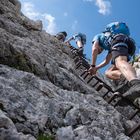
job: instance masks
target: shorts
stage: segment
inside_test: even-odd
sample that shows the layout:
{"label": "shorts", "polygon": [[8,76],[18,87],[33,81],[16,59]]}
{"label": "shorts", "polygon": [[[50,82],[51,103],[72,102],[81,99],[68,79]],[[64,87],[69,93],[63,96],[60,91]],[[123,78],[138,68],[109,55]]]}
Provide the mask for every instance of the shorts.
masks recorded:
{"label": "shorts", "polygon": [[115,64],[115,59],[119,56],[125,56],[127,57],[127,61],[131,60],[130,59],[131,54],[132,50],[134,54],[135,50],[135,45],[134,47],[133,43],[129,43],[132,42],[130,38],[127,36],[122,34],[118,35],[120,34],[116,35],[116,38],[115,36],[111,44],[112,61],[112,64]]}
{"label": "shorts", "polygon": [[110,63],[115,64],[115,59],[119,56],[126,56],[128,61],[129,61],[129,59],[128,48],[123,46],[115,46],[117,47],[113,47],[111,50],[112,56],[112,62]]}

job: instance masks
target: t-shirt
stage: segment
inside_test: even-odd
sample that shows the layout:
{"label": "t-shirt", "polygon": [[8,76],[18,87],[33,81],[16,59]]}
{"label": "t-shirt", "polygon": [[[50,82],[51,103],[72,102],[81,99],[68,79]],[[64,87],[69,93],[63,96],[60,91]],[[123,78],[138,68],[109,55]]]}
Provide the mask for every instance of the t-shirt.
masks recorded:
{"label": "t-shirt", "polygon": [[95,35],[92,41],[92,43],[95,41],[99,41],[99,43],[100,47],[106,50],[110,51],[110,46],[108,42],[108,37],[104,35],[106,34],[103,33],[99,33],[101,34],[97,34],[96,37]]}
{"label": "t-shirt", "polygon": [[86,35],[82,33],[78,33],[74,35],[73,34],[73,39],[77,41],[80,39],[85,45],[86,43]]}

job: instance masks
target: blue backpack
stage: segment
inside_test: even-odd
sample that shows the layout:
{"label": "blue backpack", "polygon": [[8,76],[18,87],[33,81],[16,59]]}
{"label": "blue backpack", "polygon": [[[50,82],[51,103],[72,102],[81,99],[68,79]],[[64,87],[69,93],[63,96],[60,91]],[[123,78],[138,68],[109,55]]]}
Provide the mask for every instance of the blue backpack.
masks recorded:
{"label": "blue backpack", "polygon": [[127,41],[126,39],[128,46],[130,46],[128,51],[131,56],[133,56],[135,52],[136,48],[135,43],[133,39],[128,36],[130,36],[130,32],[128,27],[125,23],[121,22],[114,22],[109,24],[106,26],[104,33],[103,31],[104,34],[109,33],[109,35],[107,37],[106,41],[108,44],[107,43],[108,47],[110,45],[111,47],[111,44],[114,39],[114,38],[118,36],[119,33],[120,35],[123,34],[127,36]]}
{"label": "blue backpack", "polygon": [[130,35],[130,32],[128,26],[127,27],[126,23],[120,22],[113,22],[109,24],[108,24],[105,29],[104,33],[107,32],[109,32],[113,35],[120,34],[124,34],[128,36]]}

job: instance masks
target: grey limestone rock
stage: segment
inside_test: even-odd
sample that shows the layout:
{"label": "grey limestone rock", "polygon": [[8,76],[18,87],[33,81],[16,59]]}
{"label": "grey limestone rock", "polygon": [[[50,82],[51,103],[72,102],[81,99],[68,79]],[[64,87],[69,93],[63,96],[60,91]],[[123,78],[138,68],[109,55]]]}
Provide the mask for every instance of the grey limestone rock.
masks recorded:
{"label": "grey limestone rock", "polygon": [[70,55],[70,50],[62,43],[42,29],[42,21],[33,21],[23,15],[21,11],[21,4],[16,0],[1,0],[0,5],[0,77],[0,140],[34,140],[41,134],[51,135],[59,140],[101,140],[130,139],[124,135],[125,131],[123,127],[124,121],[123,117],[113,107],[109,105],[100,97],[98,92],[94,89],[90,87],[80,78],[75,69],[75,65]]}

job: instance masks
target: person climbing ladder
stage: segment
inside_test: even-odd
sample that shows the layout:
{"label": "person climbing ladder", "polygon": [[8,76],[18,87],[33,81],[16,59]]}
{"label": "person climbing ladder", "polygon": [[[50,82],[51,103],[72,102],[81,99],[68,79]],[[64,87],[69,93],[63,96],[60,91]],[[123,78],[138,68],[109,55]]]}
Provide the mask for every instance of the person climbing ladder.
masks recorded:
{"label": "person climbing ladder", "polygon": [[70,44],[70,41],[75,40],[78,47],[77,52],[81,57],[83,55],[84,47],[85,43],[86,45],[86,35],[82,33],[77,33],[71,37],[66,41],[65,42],[66,44]]}
{"label": "person climbing ladder", "polygon": [[[129,62],[131,55],[132,57],[135,51],[135,44],[133,39],[131,37],[130,39],[130,34],[129,29],[125,23],[121,22],[114,22],[109,24],[108,24],[104,32],[101,33],[97,35],[93,38],[92,44],[92,62],[88,72],[92,75],[96,74],[97,70],[98,70],[108,64],[112,58],[112,65],[105,73],[106,76],[111,79],[114,80],[120,79],[121,77],[125,77],[128,81],[130,88],[127,92],[123,94],[123,96],[134,102],[136,105],[140,107],[140,78],[139,80],[137,76],[135,70]],[[104,61],[97,65],[96,63],[97,55],[103,52],[103,50],[107,50],[108,52]]]}

